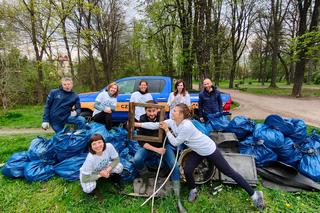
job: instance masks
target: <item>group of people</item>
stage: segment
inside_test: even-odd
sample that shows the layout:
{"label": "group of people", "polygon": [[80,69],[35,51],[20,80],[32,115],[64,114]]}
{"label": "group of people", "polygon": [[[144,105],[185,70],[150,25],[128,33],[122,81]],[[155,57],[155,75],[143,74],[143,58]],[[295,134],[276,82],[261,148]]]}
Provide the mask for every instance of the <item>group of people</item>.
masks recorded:
{"label": "group of people", "polygon": [[[136,107],[135,114],[135,121],[134,126],[139,129],[138,134],[152,136],[157,136],[159,129],[164,129],[166,136],[165,146],[163,147],[161,143],[143,142],[139,142],[141,147],[136,153],[134,157],[134,164],[141,177],[146,177],[147,168],[145,162],[149,156],[159,156],[163,155],[163,160],[168,169],[173,170],[170,178],[173,184],[174,193],[177,203],[177,208],[179,212],[186,212],[180,200],[180,174],[179,165],[175,163],[175,155],[179,152],[178,148],[183,144],[192,150],[185,162],[184,172],[189,190],[188,202],[193,202],[197,199],[198,192],[193,175],[195,169],[205,158],[209,161],[224,174],[234,179],[248,194],[251,198],[255,207],[260,210],[264,209],[265,205],[262,191],[255,191],[241,175],[232,169],[221,153],[212,139],[204,134],[196,128],[190,120],[192,115],[190,109],[191,101],[184,82],[179,80],[175,83],[174,90],[169,96],[167,103],[170,109],[169,119],[160,122],[159,108],[151,107]],[[95,194],[96,190],[97,180],[109,178],[113,179],[116,185],[120,185],[120,177],[123,167],[119,160],[119,156],[112,144],[105,141],[101,135],[95,134],[90,139],[88,143],[89,153],[83,165],[80,170],[80,182],[84,192],[90,194]],[[77,125],[81,128],[85,123],[85,119],[80,116],[80,108],[79,97],[72,90],[72,79],[68,78],[63,78],[61,87],[50,92],[48,96],[44,112],[43,119],[42,128],[47,129],[50,124],[56,132],[60,131],[63,127],[65,123],[73,123]],[[116,110],[117,98],[119,91],[117,84],[111,83],[107,88],[107,90],[100,93],[97,97],[94,106],[93,120],[104,125],[109,130],[112,126],[112,111]],[[213,86],[210,78],[203,81],[203,90],[199,95],[199,120],[204,123],[210,114],[223,111],[221,95],[220,91]],[[156,104],[148,90],[148,82],[143,80],[139,84],[139,90],[131,94],[130,102],[148,103]]]}

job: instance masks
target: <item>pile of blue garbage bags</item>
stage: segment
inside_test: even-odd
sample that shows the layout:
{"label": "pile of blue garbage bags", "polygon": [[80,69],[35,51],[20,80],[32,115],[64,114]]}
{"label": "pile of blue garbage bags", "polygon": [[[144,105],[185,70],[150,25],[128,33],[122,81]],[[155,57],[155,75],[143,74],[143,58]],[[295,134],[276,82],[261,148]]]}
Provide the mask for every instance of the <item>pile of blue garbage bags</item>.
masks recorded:
{"label": "pile of blue garbage bags", "polygon": [[72,130],[65,129],[49,139],[42,137],[38,137],[32,140],[28,150],[26,151],[15,153],[7,161],[2,170],[3,175],[12,178],[24,178],[28,181],[32,182],[37,181],[47,181],[55,175],[57,175],[69,181],[74,181],[79,179],[79,170],[86,158],[88,153],[87,143],[92,135],[97,133],[102,135],[107,142],[112,143],[115,148],[118,152],[120,156],[120,162],[124,165],[124,170],[122,174],[122,179],[125,181],[133,181],[137,174],[132,160],[135,153],[140,147],[137,141],[127,139],[127,131],[120,127],[115,127],[108,131],[106,130],[104,125],[93,122],[88,125],[86,129]]}
{"label": "pile of blue garbage bags", "polygon": [[317,182],[320,182],[320,136],[315,129],[309,136],[307,133],[307,128],[303,120],[299,119],[285,119],[277,115],[269,115],[264,121],[264,123],[257,123],[243,116],[237,116],[230,120],[222,112],[208,116],[209,120],[207,121],[205,126],[208,131],[215,131],[232,132],[236,135],[240,142],[239,146],[241,154],[246,154],[253,155],[257,166],[262,167],[267,165],[273,161],[280,161],[296,168],[301,173]]}

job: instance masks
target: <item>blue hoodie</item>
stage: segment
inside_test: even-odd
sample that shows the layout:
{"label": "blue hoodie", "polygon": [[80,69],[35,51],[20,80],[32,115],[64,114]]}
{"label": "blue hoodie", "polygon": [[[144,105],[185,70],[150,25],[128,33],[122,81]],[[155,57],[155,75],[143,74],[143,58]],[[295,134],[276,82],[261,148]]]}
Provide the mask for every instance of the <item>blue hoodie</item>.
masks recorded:
{"label": "blue hoodie", "polygon": [[72,91],[68,92],[63,90],[62,86],[61,86],[57,89],[55,89],[51,90],[47,98],[43,116],[43,122],[48,122],[51,124],[65,124],[65,123],[70,114],[74,105],[78,116],[81,112],[80,101],[79,96],[74,92]]}
{"label": "blue hoodie", "polygon": [[199,117],[207,117],[207,114],[212,114],[218,112],[223,112],[221,93],[222,92],[218,91],[215,87],[211,87],[214,89],[210,92],[209,92],[205,89],[200,93],[199,94],[198,106],[199,108]]}

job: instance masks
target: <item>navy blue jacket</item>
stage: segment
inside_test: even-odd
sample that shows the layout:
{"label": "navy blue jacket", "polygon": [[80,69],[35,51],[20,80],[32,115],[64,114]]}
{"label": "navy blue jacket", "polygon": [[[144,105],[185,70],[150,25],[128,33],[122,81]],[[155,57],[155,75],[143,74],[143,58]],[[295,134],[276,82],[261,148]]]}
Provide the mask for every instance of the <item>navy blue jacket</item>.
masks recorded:
{"label": "navy blue jacket", "polygon": [[65,124],[67,119],[70,115],[70,114],[74,105],[78,116],[81,112],[80,101],[79,96],[74,92],[72,91],[68,92],[63,90],[61,86],[57,89],[54,89],[50,91],[49,95],[47,97],[46,104],[44,110],[43,118],[43,122],[48,122],[51,124]]}
{"label": "navy blue jacket", "polygon": [[207,117],[207,114],[212,114],[218,112],[223,112],[221,93],[221,92],[214,87],[211,87],[214,89],[210,92],[204,89],[201,93],[200,91],[199,96],[198,105],[199,111],[199,117]]}

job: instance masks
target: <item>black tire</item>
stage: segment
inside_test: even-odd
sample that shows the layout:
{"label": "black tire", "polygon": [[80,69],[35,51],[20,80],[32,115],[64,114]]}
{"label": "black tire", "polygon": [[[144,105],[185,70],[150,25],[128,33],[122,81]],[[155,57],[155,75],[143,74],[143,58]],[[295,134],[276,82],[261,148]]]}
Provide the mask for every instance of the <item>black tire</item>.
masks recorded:
{"label": "black tire", "polygon": [[79,114],[82,116],[87,120],[85,121],[89,123],[92,119],[92,111],[86,110],[83,111]]}

